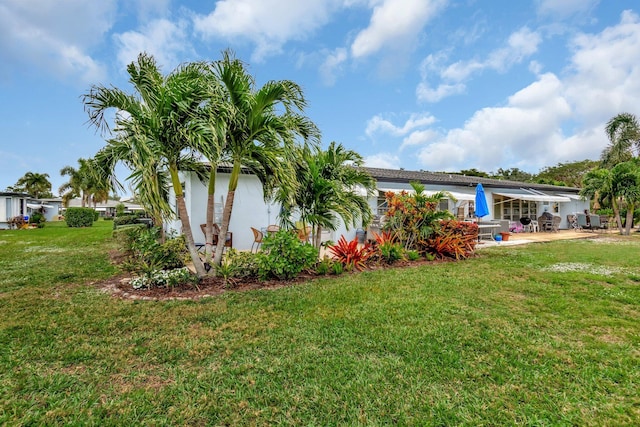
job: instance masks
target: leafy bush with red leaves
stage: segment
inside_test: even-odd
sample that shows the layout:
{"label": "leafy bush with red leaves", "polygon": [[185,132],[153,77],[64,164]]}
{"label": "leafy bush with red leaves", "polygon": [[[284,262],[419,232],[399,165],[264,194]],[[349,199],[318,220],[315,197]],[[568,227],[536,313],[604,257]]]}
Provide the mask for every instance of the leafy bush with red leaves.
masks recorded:
{"label": "leafy bush with red leaves", "polygon": [[357,238],[347,242],[343,235],[341,236],[337,243],[328,247],[329,252],[333,255],[333,258],[347,269],[355,268],[359,270],[366,268],[366,262],[370,259],[374,252],[369,244],[365,244],[364,246],[359,246]]}
{"label": "leafy bush with red leaves", "polygon": [[453,220],[441,221],[433,237],[426,242],[426,251],[432,254],[439,258],[454,258],[458,260],[466,258],[473,254],[477,243],[478,235],[478,224]]}

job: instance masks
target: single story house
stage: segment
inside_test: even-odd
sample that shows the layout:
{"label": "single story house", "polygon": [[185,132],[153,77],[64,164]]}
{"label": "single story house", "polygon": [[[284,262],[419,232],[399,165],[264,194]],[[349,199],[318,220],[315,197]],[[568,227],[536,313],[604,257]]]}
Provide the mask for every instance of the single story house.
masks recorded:
{"label": "single story house", "polygon": [[[121,201],[109,199],[105,202],[91,203],[85,207],[93,208],[98,212],[100,216],[110,218],[115,217],[117,205],[122,204],[126,213],[130,213],[144,211],[144,208],[138,204],[128,201]],[[70,199],[67,207],[82,207],[82,200],[79,198]],[[63,206],[61,213],[66,209]]]}
{"label": "single story house", "polygon": [[[490,212],[483,220],[501,220],[518,221],[522,217],[538,218],[545,211],[561,217],[560,228],[569,228],[567,215],[582,212],[589,207],[589,201],[580,197],[578,188],[519,182],[443,173],[375,168],[365,168],[377,182],[377,194],[369,198],[369,206],[378,218],[386,213],[385,193],[390,192],[411,191],[411,182],[420,182],[428,193],[446,192],[452,197],[441,202],[441,209],[446,209],[459,218],[469,218],[474,216],[475,190],[478,183],[482,183]],[[237,187],[229,230],[232,234],[233,247],[242,250],[250,249],[254,239],[251,227],[264,230],[269,225],[278,223],[279,205],[263,200],[261,184],[253,174],[241,174]],[[206,220],[207,186],[192,173],[182,172],[181,177],[193,235],[196,242],[204,242],[204,236],[199,226]],[[219,167],[216,184],[214,221],[220,224],[230,176],[230,168]],[[324,231],[322,239],[336,241],[342,234],[348,239],[354,239],[357,228],[340,225],[336,231]],[[166,224],[167,231],[181,232],[181,222],[177,220]],[[175,196],[172,192],[171,201],[175,210]]]}
{"label": "single story house", "polygon": [[0,229],[6,229],[10,228],[8,222],[11,219],[18,216],[29,217],[34,211],[47,212],[54,209],[54,206],[46,204],[26,193],[6,192],[0,192]]}

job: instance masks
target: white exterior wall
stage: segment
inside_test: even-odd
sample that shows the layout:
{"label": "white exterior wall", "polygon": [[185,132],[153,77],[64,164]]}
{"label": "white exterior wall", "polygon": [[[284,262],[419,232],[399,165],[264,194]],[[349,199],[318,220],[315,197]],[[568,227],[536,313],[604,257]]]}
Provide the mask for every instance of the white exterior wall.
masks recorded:
{"label": "white exterior wall", "polygon": [[[249,250],[254,242],[254,236],[250,226],[260,230],[271,224],[277,224],[279,209],[279,205],[264,203],[261,182],[253,175],[244,174],[239,177],[238,184],[235,194],[229,229],[233,234],[233,247],[239,250]],[[186,174],[182,174],[186,195],[185,200],[195,242],[204,242],[205,238],[199,225],[206,223],[207,187],[203,184],[192,174],[188,179]],[[224,173],[217,173],[216,181],[215,203],[222,207],[226,201],[230,174]],[[177,220],[166,225],[168,230],[181,231],[181,222]],[[172,206],[175,210],[175,196],[172,191],[171,196]],[[219,211],[214,221],[221,222],[221,211]]]}

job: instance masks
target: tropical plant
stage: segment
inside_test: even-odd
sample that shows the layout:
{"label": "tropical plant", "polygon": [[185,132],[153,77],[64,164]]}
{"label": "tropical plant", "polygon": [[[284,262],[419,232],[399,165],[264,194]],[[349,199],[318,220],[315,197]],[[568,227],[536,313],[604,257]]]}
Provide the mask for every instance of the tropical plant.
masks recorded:
{"label": "tropical plant", "polygon": [[640,125],[637,118],[633,114],[627,113],[621,113],[610,119],[606,126],[606,133],[610,143],[608,147],[604,150],[601,156],[602,167],[611,167],[618,163],[625,162],[636,156],[640,150]]}
{"label": "tropical plant", "polygon": [[310,244],[301,242],[296,235],[287,230],[281,230],[273,234],[266,236],[263,241],[260,251],[256,256],[260,277],[264,279],[272,278],[281,279],[290,279],[295,277],[302,271],[314,265],[318,258],[318,250]]}
{"label": "tropical plant", "polygon": [[387,203],[389,208],[386,214],[387,219],[384,226],[384,230],[393,232],[398,240],[403,246],[405,250],[417,250],[424,254],[427,240],[432,237],[436,229],[438,221],[451,218],[452,214],[448,211],[438,211],[439,202],[447,196],[441,192],[428,196],[424,194],[425,186],[419,183],[411,183],[413,193],[404,192],[398,193],[390,192],[386,194]]}
{"label": "tropical plant", "polygon": [[454,220],[448,220],[446,221],[441,221],[436,228],[434,236],[427,241],[427,252],[440,258],[451,257],[457,260],[466,258],[473,254],[478,240],[478,229],[477,224]]}
{"label": "tropical plant", "polygon": [[341,264],[348,270],[355,268],[358,270],[362,270],[366,267],[366,263],[375,253],[369,244],[359,245],[358,241],[355,237],[352,241],[347,241],[344,236],[341,236],[336,244],[328,247],[328,249],[336,262]]}
{"label": "tropical plant", "polygon": [[98,155],[102,170],[112,178],[115,164],[123,162],[133,170],[131,178],[142,204],[153,214],[155,219],[173,217],[174,213],[168,202],[168,187],[169,181],[175,192],[177,209],[191,258],[199,277],[205,276],[206,272],[196,249],[178,170],[191,170],[194,163],[193,151],[211,137],[207,105],[211,92],[207,65],[200,63],[188,63],[180,66],[167,76],[162,75],[153,57],[143,52],[126,68],[136,95],[128,94],[118,88],[95,85],[82,97],[91,123],[103,132],[111,131],[104,113],[111,109],[117,110],[114,129],[116,135]]}
{"label": "tropical plant", "polygon": [[[295,174],[290,157],[298,138],[302,138],[305,142],[317,142],[319,135],[318,129],[302,112],[306,105],[302,90],[296,83],[286,80],[268,82],[260,88],[256,90],[254,78],[248,74],[243,63],[234,58],[228,50],[223,55],[223,59],[213,64],[213,71],[222,85],[222,97],[217,109],[224,121],[224,140],[220,143],[224,150],[224,159],[230,163],[232,169],[220,227],[220,235],[226,235],[229,227],[239,175],[243,169],[255,175],[262,182],[264,198],[269,200],[275,188],[293,188],[295,184],[293,178]],[[218,244],[213,262],[215,266],[221,264],[223,245]]]}
{"label": "tropical plant", "polygon": [[68,206],[69,201],[73,198],[80,197],[82,207],[90,206],[93,202],[94,207],[99,202],[107,201],[111,188],[110,183],[101,176],[99,172],[99,166],[94,159],[86,159],[80,158],[78,161],[78,169],[68,166],[63,167],[60,171],[61,176],[69,176],[69,181],[61,185],[59,189],[64,205]]}
{"label": "tropical plant", "polygon": [[18,179],[18,180],[14,186],[10,187],[11,190],[17,192],[24,192],[29,194],[36,198],[47,197],[52,197],[51,190],[52,186],[49,180],[49,174],[45,173],[44,174],[31,172],[27,172],[25,175]]}
{"label": "tropical plant", "polygon": [[372,246],[372,251],[374,252],[374,256],[378,258],[385,263],[390,265],[403,258],[404,252],[403,247],[397,240],[395,233],[388,231],[383,231],[379,234],[374,232],[375,245]]}
{"label": "tropical plant", "polygon": [[364,163],[362,157],[354,151],[345,149],[341,144],[332,142],[326,150],[307,147],[299,148],[296,154],[296,180],[298,184],[295,191],[291,192],[286,188],[282,188],[275,194],[282,207],[282,219],[289,225],[294,217],[299,217],[303,228],[311,224],[314,246],[320,247],[322,229],[337,230],[340,217],[347,227],[358,225],[359,220],[365,226],[371,220],[372,214],[366,198],[375,190],[375,180],[364,170],[359,167]]}
{"label": "tropical plant", "polygon": [[[583,188],[580,194],[590,198],[597,197],[611,205],[617,223],[619,228],[620,234],[626,235],[630,234],[630,230],[633,225],[634,209],[640,201],[640,160],[636,159],[632,160],[616,164],[613,168],[609,169],[604,168],[595,170],[587,174],[583,182]],[[623,228],[623,222],[621,219],[621,211],[623,208],[626,212],[626,220]]]}

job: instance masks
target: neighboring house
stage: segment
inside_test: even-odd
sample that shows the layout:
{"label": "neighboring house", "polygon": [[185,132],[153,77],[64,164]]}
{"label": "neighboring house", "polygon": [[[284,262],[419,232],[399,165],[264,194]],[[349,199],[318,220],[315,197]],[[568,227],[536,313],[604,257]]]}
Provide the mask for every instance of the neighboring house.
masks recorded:
{"label": "neighboring house", "polygon": [[63,202],[61,198],[44,198],[39,200],[42,202],[43,207],[42,211],[45,217],[46,221],[55,221],[60,219],[61,210],[63,207]]}
{"label": "neighboring house", "polygon": [[27,217],[31,215],[32,212],[39,210],[45,210],[53,206],[45,205],[39,200],[34,198],[30,195],[25,193],[5,192],[0,192],[0,229],[9,229],[8,221],[12,218],[19,216]]}
{"label": "neighboring house", "polygon": [[[125,208],[125,213],[144,211],[144,208],[138,204],[127,201],[119,201],[110,199],[105,202],[96,203],[95,205],[91,203],[85,207],[93,208],[98,212],[101,217],[106,217],[108,218],[115,217],[117,205],[122,203]],[[82,200],[79,198],[70,199],[67,207],[82,207]]]}
{"label": "neighboring house", "polygon": [[[385,192],[411,191],[411,182],[421,182],[428,193],[446,192],[453,198],[444,200],[439,208],[448,210],[456,216],[468,218],[474,215],[475,193],[476,185],[482,182],[490,212],[483,220],[501,219],[515,221],[525,216],[535,219],[546,211],[561,217],[560,228],[568,228],[567,215],[583,211],[589,208],[589,201],[580,198],[578,188],[518,182],[442,173],[371,168],[365,168],[377,182],[378,195],[369,198],[369,204],[374,214],[380,218],[386,211]],[[242,250],[250,249],[254,238],[250,227],[264,230],[269,225],[278,223],[279,205],[268,203],[263,200],[261,184],[255,176],[248,174],[241,175],[235,197],[229,231],[233,233],[233,247]],[[193,173],[180,173],[184,189],[186,205],[195,242],[204,242],[204,236],[200,228],[206,218],[207,188]],[[215,222],[221,223],[222,208],[225,201],[230,173],[229,169],[219,168],[216,180],[215,207]],[[336,240],[342,235],[351,240],[356,236],[356,228],[340,225],[335,232],[324,231],[322,240]],[[181,224],[179,220],[167,223],[167,230],[181,231]],[[172,192],[171,203],[175,210],[175,197]]]}

